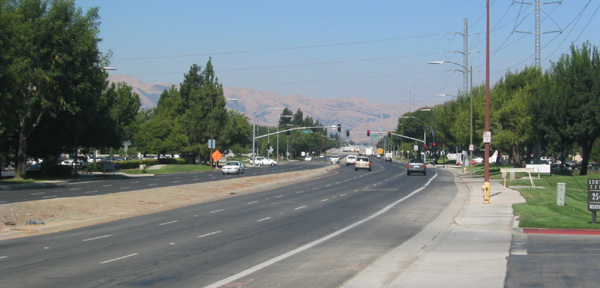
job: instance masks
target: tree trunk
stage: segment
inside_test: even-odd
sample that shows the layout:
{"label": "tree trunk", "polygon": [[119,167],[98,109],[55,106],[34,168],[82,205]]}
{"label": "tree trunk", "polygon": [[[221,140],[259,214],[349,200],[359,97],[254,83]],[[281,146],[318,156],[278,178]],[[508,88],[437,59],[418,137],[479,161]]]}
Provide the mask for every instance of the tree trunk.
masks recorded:
{"label": "tree trunk", "polygon": [[[19,135],[18,151],[17,156],[17,160],[15,174],[15,179],[21,179],[25,178],[26,174],[27,158],[27,144],[25,132],[25,129],[22,125]],[[21,124],[24,125],[24,123]]]}
{"label": "tree trunk", "polygon": [[589,143],[586,143],[582,145],[582,166],[580,169],[580,175],[587,175],[588,166],[589,160],[593,146],[594,141],[590,141]]}

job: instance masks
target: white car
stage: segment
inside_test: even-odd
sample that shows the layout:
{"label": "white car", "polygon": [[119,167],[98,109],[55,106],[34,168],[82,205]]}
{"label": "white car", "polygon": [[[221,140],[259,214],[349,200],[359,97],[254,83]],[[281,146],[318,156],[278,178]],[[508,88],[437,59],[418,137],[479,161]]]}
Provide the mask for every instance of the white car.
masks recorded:
{"label": "white car", "polygon": [[308,156],[305,156],[304,160],[308,162],[312,161],[312,157],[310,155],[306,155]]}
{"label": "white car", "polygon": [[244,164],[238,161],[228,161],[222,168],[222,173],[223,175],[228,174],[244,174]]}
{"label": "white car", "polygon": [[346,166],[353,165],[356,163],[357,157],[358,156],[352,155],[348,155],[346,158]]}
{"label": "white car", "polygon": [[330,159],[330,163],[333,164],[339,164],[340,158],[340,156],[338,155],[331,155],[329,159]]}
{"label": "white car", "polygon": [[275,159],[270,159],[264,158],[262,161],[261,165],[268,165],[273,166],[277,165],[277,161],[273,160]]}

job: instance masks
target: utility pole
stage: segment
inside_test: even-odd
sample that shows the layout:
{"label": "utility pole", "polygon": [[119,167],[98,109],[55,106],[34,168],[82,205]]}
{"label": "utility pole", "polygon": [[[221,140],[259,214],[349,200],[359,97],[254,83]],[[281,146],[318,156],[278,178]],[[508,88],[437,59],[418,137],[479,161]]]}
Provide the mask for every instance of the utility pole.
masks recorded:
{"label": "utility pole", "polygon": [[[521,2],[513,1],[513,4],[519,4],[534,5],[535,15],[535,66],[541,69],[541,34],[554,33],[562,33],[562,29],[541,33],[540,14],[543,10],[542,5],[553,4],[561,4],[562,0],[558,1],[554,1],[542,3],[541,4],[540,0],[535,0],[535,3],[525,2]],[[521,31],[515,30],[514,32],[522,33],[531,34],[531,32]]]}

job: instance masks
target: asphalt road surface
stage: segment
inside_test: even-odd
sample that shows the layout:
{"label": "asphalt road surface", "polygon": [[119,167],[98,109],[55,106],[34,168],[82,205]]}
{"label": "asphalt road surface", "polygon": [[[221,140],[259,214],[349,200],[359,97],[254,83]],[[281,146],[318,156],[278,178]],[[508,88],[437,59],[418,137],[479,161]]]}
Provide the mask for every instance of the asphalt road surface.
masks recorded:
{"label": "asphalt road surface", "polygon": [[[0,277],[3,287],[103,287],[112,286],[135,287],[338,287],[377,259],[413,236],[434,219],[455,196],[457,192],[453,176],[448,172],[429,169],[427,176],[406,176],[405,166],[374,159],[373,171],[354,171],[353,167],[341,166],[325,177],[276,189],[109,223],[58,233],[0,241]],[[169,181],[184,181],[169,177]]]}
{"label": "asphalt road surface", "polygon": [[556,235],[534,234],[513,234],[511,254],[508,259],[508,268],[504,287],[598,287],[600,278],[598,274],[600,270],[600,246],[598,242],[599,238],[595,235]]}

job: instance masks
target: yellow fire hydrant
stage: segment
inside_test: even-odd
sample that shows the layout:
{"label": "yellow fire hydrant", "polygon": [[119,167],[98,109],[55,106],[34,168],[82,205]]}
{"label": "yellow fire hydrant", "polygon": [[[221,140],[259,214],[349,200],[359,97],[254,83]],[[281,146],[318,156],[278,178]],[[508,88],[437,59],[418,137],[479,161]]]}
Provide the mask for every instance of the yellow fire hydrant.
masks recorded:
{"label": "yellow fire hydrant", "polygon": [[480,187],[483,191],[483,194],[484,204],[490,204],[490,192],[491,186],[490,182],[484,182],[484,185]]}

